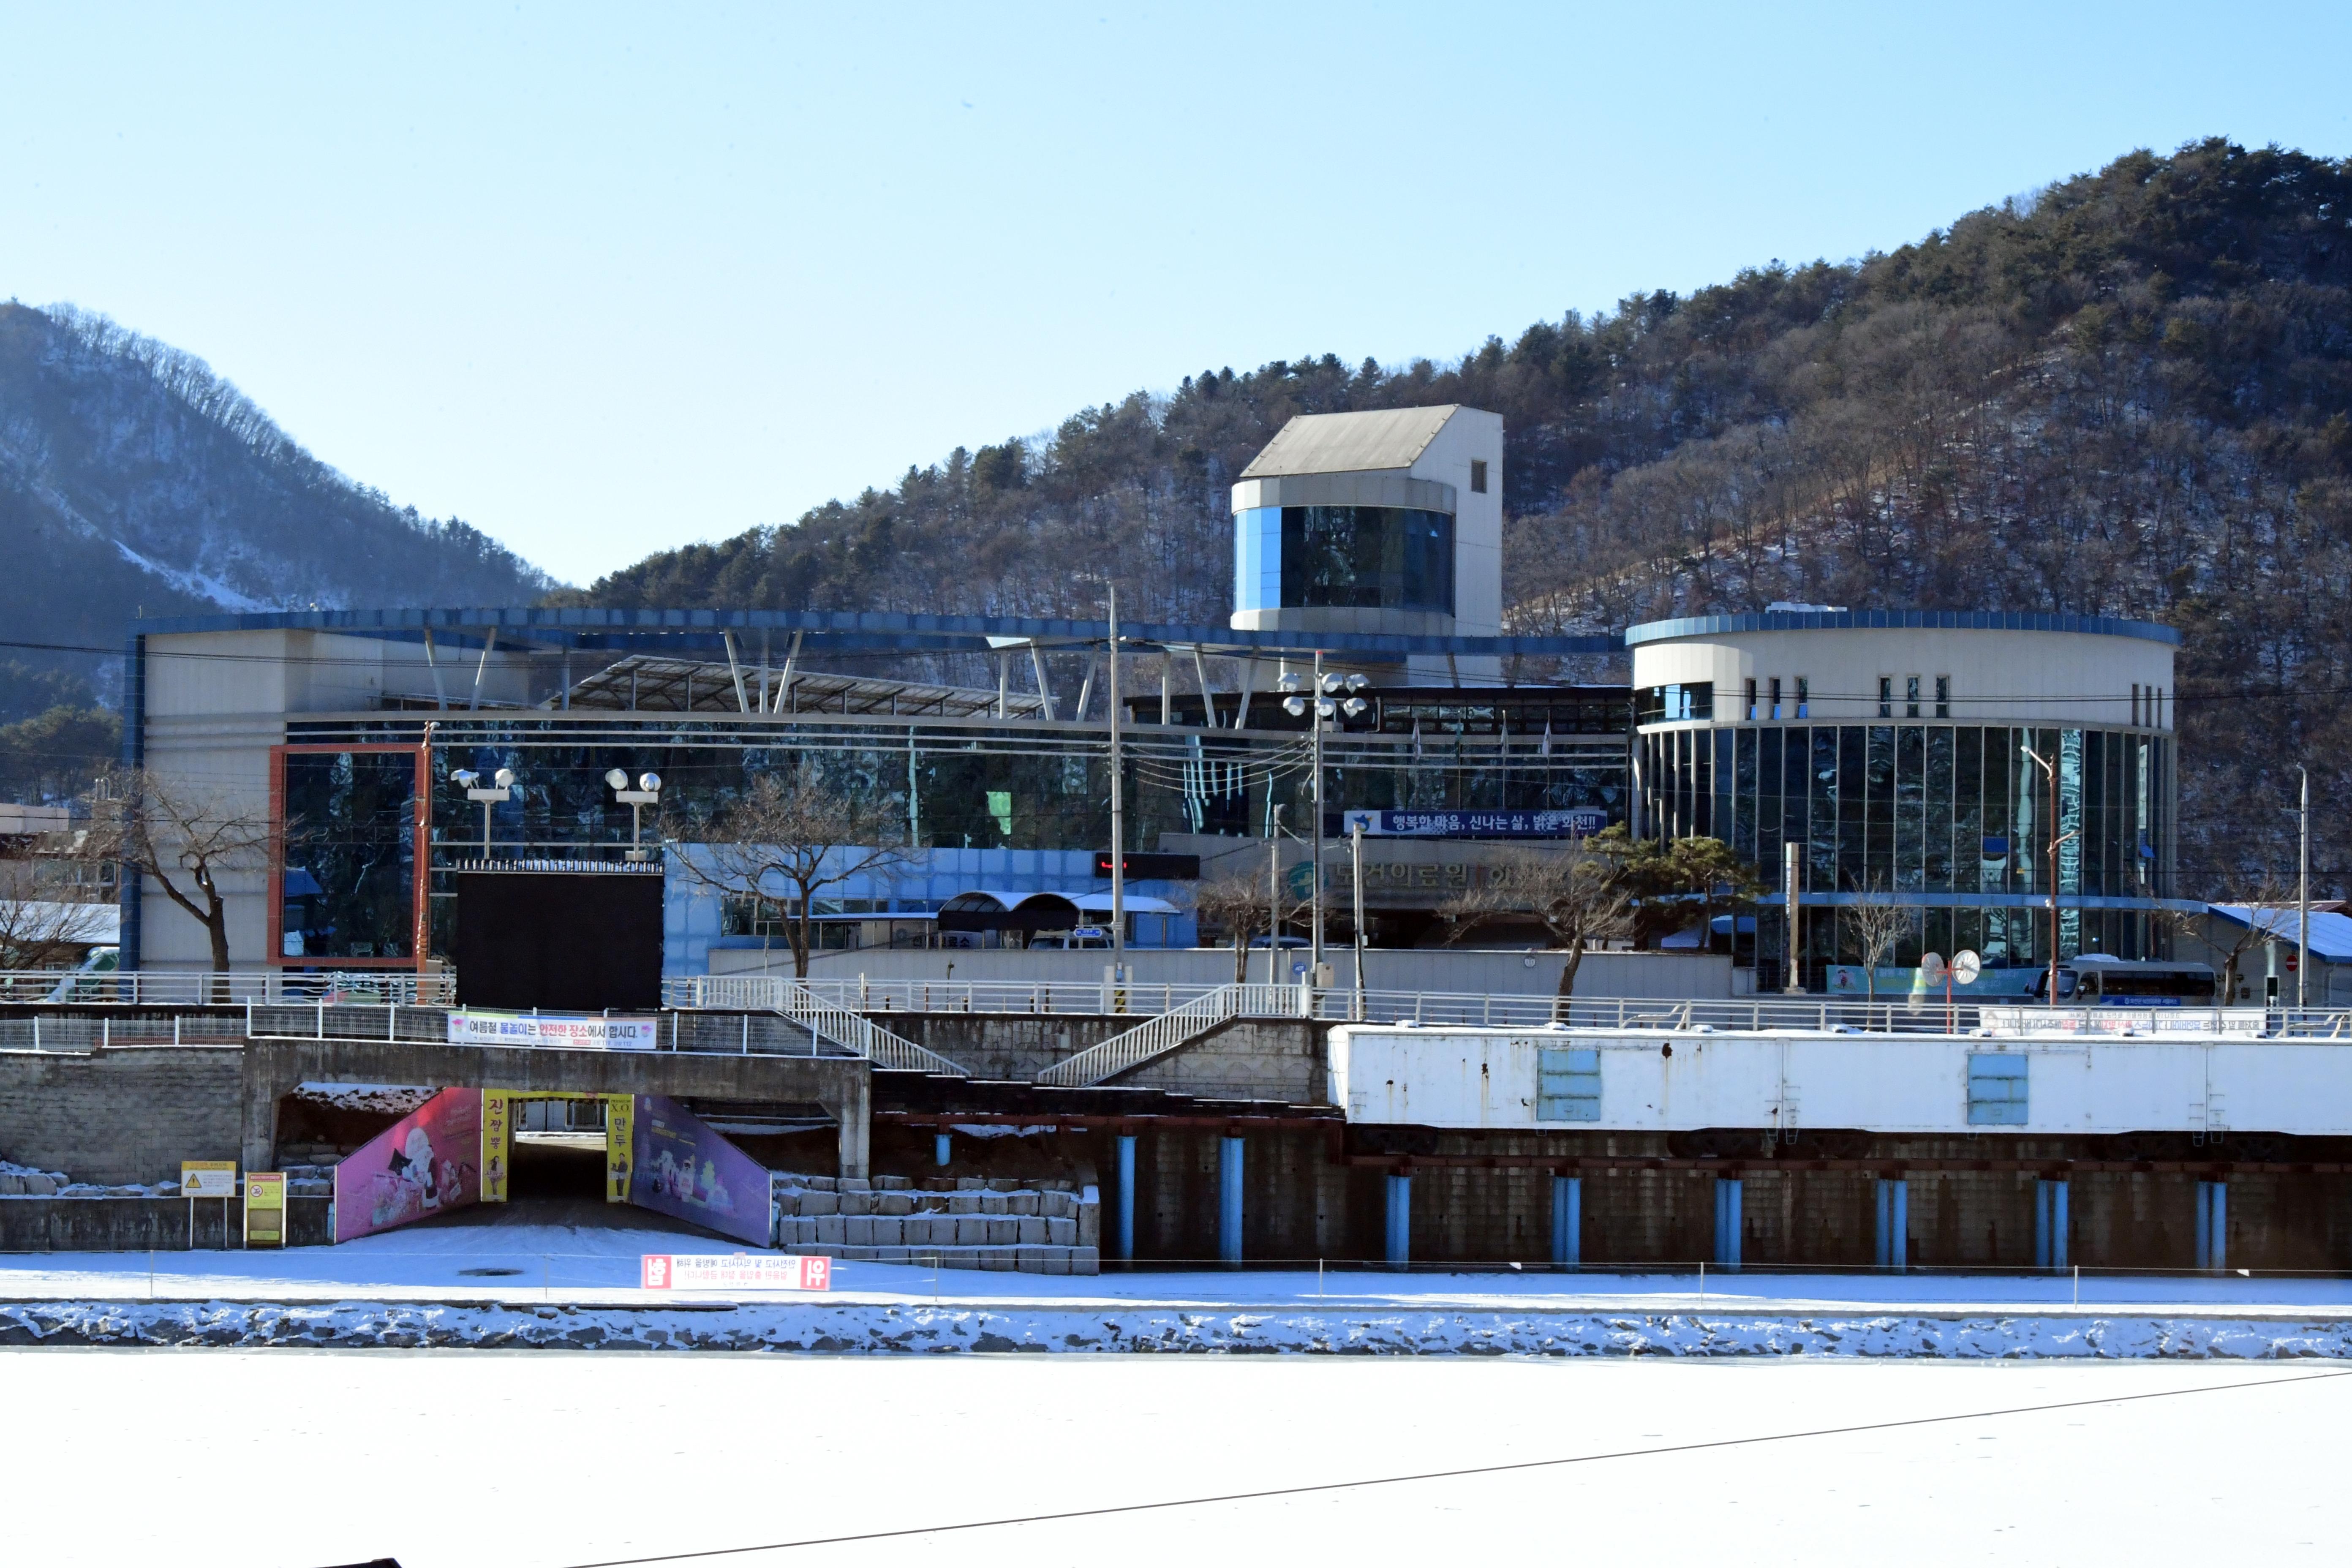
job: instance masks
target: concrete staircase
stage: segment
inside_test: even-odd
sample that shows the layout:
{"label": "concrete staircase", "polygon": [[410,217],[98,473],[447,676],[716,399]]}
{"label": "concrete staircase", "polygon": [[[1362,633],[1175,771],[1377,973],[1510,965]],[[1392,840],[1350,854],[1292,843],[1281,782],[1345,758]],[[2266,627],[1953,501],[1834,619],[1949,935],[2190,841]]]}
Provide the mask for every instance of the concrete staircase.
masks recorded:
{"label": "concrete staircase", "polygon": [[1151,1017],[1058,1063],[1037,1075],[1038,1084],[1057,1087],[1091,1087],[1179,1049],[1237,1017],[1297,1016],[1301,992],[1297,985],[1234,984],[1219,987],[1170,1012]]}

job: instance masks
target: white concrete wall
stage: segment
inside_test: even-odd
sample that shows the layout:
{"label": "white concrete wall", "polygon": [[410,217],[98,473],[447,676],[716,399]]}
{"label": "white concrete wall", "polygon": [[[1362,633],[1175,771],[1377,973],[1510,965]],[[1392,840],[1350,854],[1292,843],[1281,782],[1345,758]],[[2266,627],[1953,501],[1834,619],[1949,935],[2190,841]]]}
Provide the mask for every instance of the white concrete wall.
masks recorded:
{"label": "white concrete wall", "polygon": [[1769,679],[1782,678],[1785,701],[1793,703],[1795,678],[1809,679],[1811,721],[1875,721],[1879,678],[1893,678],[1896,719],[1902,719],[1906,677],[1921,677],[1921,719],[1934,719],[1934,679],[1940,674],[1952,678],[1951,720],[1963,722],[2126,727],[2132,722],[2130,691],[2134,685],[2164,692],[2163,728],[2173,728],[2174,647],[2137,637],[2074,633],[1868,628],[1742,632],[1638,645],[1631,651],[1634,687],[1710,681],[1715,685],[1715,723],[1740,721],[1746,680],[1758,679],[1760,703],[1769,701]]}
{"label": "white concrete wall", "polygon": [[[1885,1132],[2100,1134],[2140,1131],[2235,1131],[2314,1135],[2352,1134],[2352,1051],[2337,1046],[2211,1037],[1991,1039],[1964,1037],[1589,1031],[1420,1030],[1343,1025],[1329,1037],[1332,1095],[1352,1121],[1441,1127],[1655,1131],[1721,1128],[1838,1128]],[[1597,1048],[1601,1066],[1601,1121],[1537,1121],[1538,1053],[1544,1047]],[[1971,1127],[1968,1118],[1969,1057],[1993,1054],[2027,1059],[2028,1121],[2021,1125]]]}

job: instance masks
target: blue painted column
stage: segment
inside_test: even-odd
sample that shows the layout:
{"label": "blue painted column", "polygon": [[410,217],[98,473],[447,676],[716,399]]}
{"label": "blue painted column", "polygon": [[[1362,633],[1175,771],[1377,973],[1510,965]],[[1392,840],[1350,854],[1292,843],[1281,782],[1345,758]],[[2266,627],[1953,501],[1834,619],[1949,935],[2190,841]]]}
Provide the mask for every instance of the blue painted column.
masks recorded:
{"label": "blue painted column", "polygon": [[2220,1272],[2227,1269],[2227,1184],[2217,1181],[2200,1181],[2197,1184],[2196,1246],[2196,1268],[2201,1271]]}
{"label": "blue painted column", "polygon": [[1907,1179],[1879,1179],[1876,1184],[1875,1263],[1882,1268],[1903,1272],[1908,1266]]}
{"label": "blue painted column", "polygon": [[1728,1270],[1738,1270],[1741,1261],[1742,1203],[1743,1182],[1737,1178],[1718,1177],[1715,1184],[1715,1263]]}
{"label": "blue painted column", "polygon": [[1552,1216],[1551,1258],[1556,1264],[1570,1267],[1581,1266],[1581,1177],[1554,1175],[1552,1185]]}
{"label": "blue painted column", "polygon": [[2070,1267],[2069,1233],[2069,1183],[2063,1180],[2042,1180],[2036,1182],[2035,1242],[2035,1266],[2042,1269],[2063,1272]]}
{"label": "blue painted column", "polygon": [[951,1163],[951,1135],[944,1131],[935,1133],[935,1163],[940,1167],[946,1167]]}
{"label": "blue painted column", "polygon": [[1219,1258],[1229,1265],[1240,1263],[1243,1254],[1244,1186],[1244,1140],[1238,1136],[1227,1136],[1221,1139],[1220,1156]]}
{"label": "blue painted column", "polygon": [[1116,1257],[1129,1260],[1134,1258],[1136,1147],[1138,1139],[1132,1134],[1118,1134],[1117,1141],[1118,1150],[1117,1207],[1115,1231]]}
{"label": "blue painted column", "polygon": [[1386,1177],[1386,1258],[1392,1267],[1402,1268],[1409,1266],[1411,1229],[1411,1174],[1392,1173]]}

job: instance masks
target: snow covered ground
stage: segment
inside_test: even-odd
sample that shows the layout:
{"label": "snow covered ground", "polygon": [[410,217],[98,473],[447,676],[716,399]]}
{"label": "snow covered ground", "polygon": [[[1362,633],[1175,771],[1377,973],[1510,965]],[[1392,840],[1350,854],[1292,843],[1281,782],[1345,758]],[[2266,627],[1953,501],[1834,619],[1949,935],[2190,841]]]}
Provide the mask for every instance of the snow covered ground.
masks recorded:
{"label": "snow covered ground", "polygon": [[[2155,1276],[2042,1277],[1913,1274],[1667,1274],[1449,1273],[1294,1269],[1120,1274],[1072,1278],[839,1261],[831,1301],[854,1304],[955,1303],[992,1307],[1235,1309],[1411,1309],[1481,1311],[1813,1313],[1897,1310],[2053,1314],[2125,1310],[2138,1314],[2352,1318],[2352,1279]],[[618,1305],[675,1302],[675,1294],[638,1289],[642,1254],[740,1251],[737,1244],[672,1229],[426,1224],[332,1247],[269,1251],[0,1255],[0,1300],[320,1301],[449,1301]],[[747,1291],[740,1300],[802,1300]]]}
{"label": "snow covered ground", "polygon": [[309,1568],[394,1555],[407,1568],[568,1568],[621,1559],[1583,1457],[1589,1462],[733,1556],[741,1564],[1359,1563],[1726,1560],[1755,1564],[2326,1563],[2352,1546],[2352,1515],[2340,1505],[2340,1434],[2352,1420],[2352,1377],[2326,1364],[2130,1363],[985,1356],[917,1358],[0,1350],[11,1405],[28,1418],[9,1451],[9,1559],[59,1567],[167,1562],[191,1568]]}

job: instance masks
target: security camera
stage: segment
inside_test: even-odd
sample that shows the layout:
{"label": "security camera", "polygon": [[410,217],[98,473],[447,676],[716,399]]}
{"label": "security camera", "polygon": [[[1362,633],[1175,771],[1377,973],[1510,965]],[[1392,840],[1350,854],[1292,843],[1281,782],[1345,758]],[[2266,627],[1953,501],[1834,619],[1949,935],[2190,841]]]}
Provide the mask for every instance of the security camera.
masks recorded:
{"label": "security camera", "polygon": [[604,777],[607,786],[616,791],[624,790],[628,787],[629,778],[625,770],[616,767],[608,771]]}

